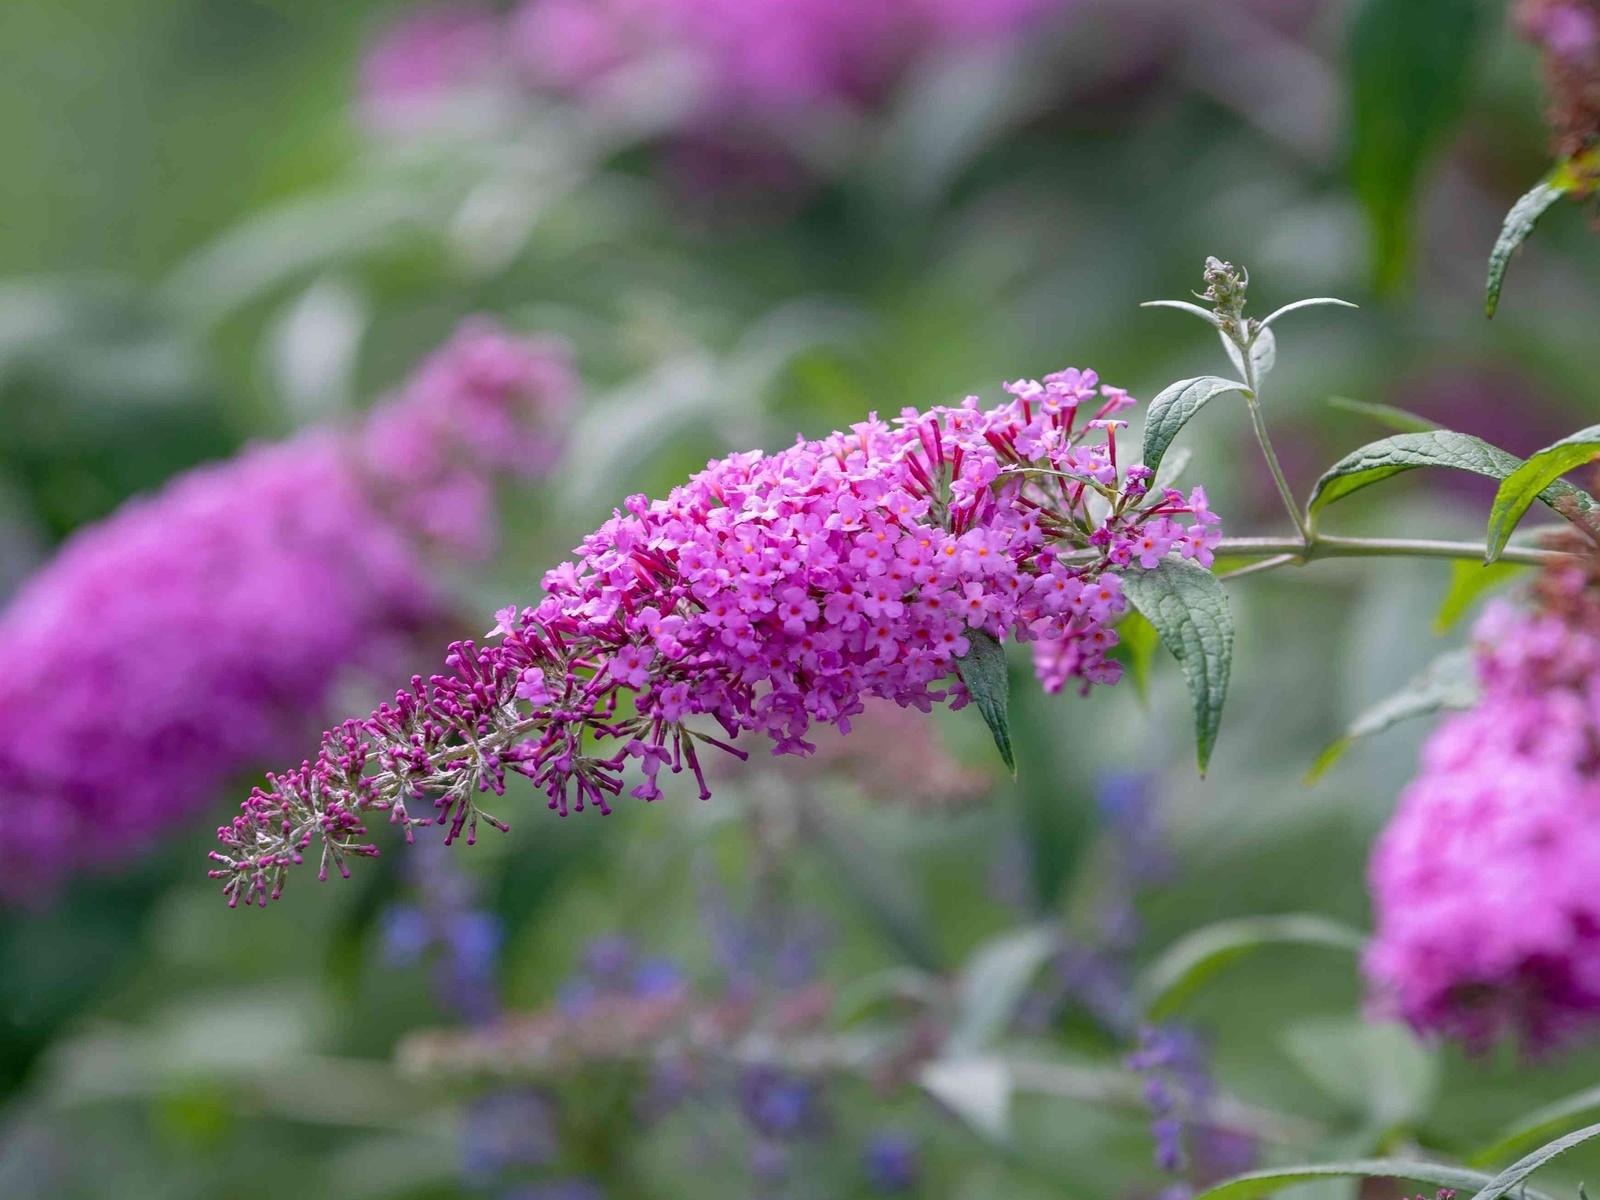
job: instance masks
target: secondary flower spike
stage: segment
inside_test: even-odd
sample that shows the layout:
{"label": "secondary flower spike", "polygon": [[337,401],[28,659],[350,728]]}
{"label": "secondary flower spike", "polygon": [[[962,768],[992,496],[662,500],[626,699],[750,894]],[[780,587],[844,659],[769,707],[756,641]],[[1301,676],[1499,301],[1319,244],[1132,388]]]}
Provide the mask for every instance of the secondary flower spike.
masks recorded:
{"label": "secondary flower spike", "polygon": [[0,618],[0,721],[7,729],[0,760],[0,894],[32,897],[71,871],[125,859],[215,799],[229,778],[287,753],[328,708],[331,690],[347,669],[381,669],[448,617],[448,606],[431,581],[430,557],[480,557],[494,544],[493,479],[509,470],[538,472],[550,463],[558,444],[553,433],[573,388],[564,353],[548,342],[511,337],[489,323],[473,320],[357,428],[315,428],[280,444],[248,448],[232,460],[196,469],[74,536],[51,563],[24,586]]}
{"label": "secondary flower spike", "polygon": [[1116,639],[1108,627],[1127,606],[1116,571],[1154,567],[1172,549],[1207,563],[1220,532],[1201,491],[1154,490],[1143,466],[1118,469],[1117,414],[1135,402],[1088,371],[1070,370],[1006,386],[1013,399],[987,411],[971,396],[960,406],[879,419],[770,455],[743,452],[715,462],[660,501],[637,495],[543,579],[546,596],[534,607],[502,609],[489,646],[460,641],[448,651],[449,674],[416,679],[389,704],[326,734],[318,757],[254,790],[212,854],[230,903],[278,895],[288,869],[310,851],[344,872],[346,855],[374,855],[364,824],[370,810],[408,827],[426,813],[472,839],[480,814],[479,797],[503,791],[508,771],[530,777],[562,814],[591,805],[607,813],[631,758],[643,773],[632,795],[654,800],[660,771],[691,771],[709,796],[699,754],[708,746],[745,756],[730,743],[742,734],[761,734],[777,753],[808,753],[813,722],[848,728],[869,696],[923,708],[968,698],[953,673],[973,630],[1042,644],[1047,684],[1115,682],[1121,667],[1103,656]]}
{"label": "secondary flower spike", "polygon": [[1536,1050],[1565,1040],[1600,1021],[1600,892],[1595,885],[1595,867],[1600,861],[1600,720],[1595,681],[1600,677],[1600,563],[1549,568],[1536,583],[1531,611],[1500,603],[1486,611],[1473,632],[1481,697],[1473,708],[1443,722],[1423,747],[1421,772],[1403,793],[1395,816],[1377,844],[1370,870],[1377,931],[1365,964],[1379,1002],[1421,1031],[1443,1034],[1480,1049],[1513,1032]]}

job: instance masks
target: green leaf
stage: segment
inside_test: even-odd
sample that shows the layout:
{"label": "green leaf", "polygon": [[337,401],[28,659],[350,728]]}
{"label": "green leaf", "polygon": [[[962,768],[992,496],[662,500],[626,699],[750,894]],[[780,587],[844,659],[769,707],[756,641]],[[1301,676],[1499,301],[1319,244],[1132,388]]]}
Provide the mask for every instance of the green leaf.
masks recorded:
{"label": "green leaf", "polygon": [[1130,611],[1117,625],[1120,655],[1128,665],[1134,688],[1141,701],[1147,700],[1150,671],[1155,649],[1160,643],[1159,635],[1149,621],[1139,611]]}
{"label": "green leaf", "polygon": [[999,642],[985,630],[968,628],[967,634],[969,645],[968,653],[957,661],[957,670],[973,701],[989,727],[1002,760],[1015,777],[1016,770],[1010,734],[1009,713],[1009,680],[1004,650]]}
{"label": "green leaf", "polygon": [[1245,361],[1238,346],[1228,334],[1219,329],[1219,336],[1226,354],[1237,372],[1243,376],[1253,376],[1258,386],[1263,378],[1274,368],[1276,360],[1276,337],[1269,328],[1261,327],[1249,346],[1250,370],[1246,370]]}
{"label": "green leaf", "polygon": [[1263,329],[1270,326],[1281,317],[1291,312],[1312,306],[1331,305],[1354,309],[1359,308],[1357,304],[1331,297],[1317,297],[1304,299],[1282,306],[1260,322]]}
{"label": "green leaf", "polygon": [[1308,785],[1316,783],[1355,740],[1382,732],[1403,720],[1448,709],[1462,709],[1472,706],[1478,695],[1473,658],[1469,650],[1459,649],[1441,655],[1397,692],[1362,713],[1347,728],[1343,735],[1321,752],[1308,771],[1304,781]]}
{"label": "green leaf", "polygon": [[1218,319],[1214,313],[1207,309],[1186,301],[1156,300],[1141,303],[1140,307],[1159,307],[1170,308],[1186,312],[1199,317],[1215,327],[1219,324]]}
{"label": "green leaf", "polygon": [[1192,932],[1169,947],[1141,975],[1134,988],[1138,1005],[1148,1021],[1161,1021],[1171,1016],[1202,984],[1234,960],[1271,945],[1300,945],[1323,946],[1359,953],[1366,941],[1363,933],[1328,918],[1312,914],[1285,914],[1220,921]]}
{"label": "green leaf", "polygon": [[[1437,428],[1427,432],[1399,434],[1362,446],[1328,469],[1315,485],[1307,509],[1308,521],[1328,505],[1370,485],[1397,474],[1420,467],[1451,468],[1505,481],[1524,465],[1517,457],[1474,436]],[[1575,521],[1600,509],[1595,500],[1579,489],[1556,478],[1537,497],[1558,512]]]}
{"label": "green leaf", "polygon": [[1574,182],[1569,173],[1564,178],[1562,168],[1558,167],[1516,201],[1506,215],[1500,232],[1489,257],[1486,290],[1486,316],[1492,319],[1496,311],[1505,276],[1512,254],[1533,232],[1537,222],[1553,204],[1572,189]]}
{"label": "green leaf", "polygon": [[[1440,1188],[1466,1189],[1480,1186],[1488,1178],[1479,1172],[1443,1164],[1413,1160],[1387,1159],[1369,1159],[1352,1161],[1300,1165],[1250,1172],[1219,1183],[1198,1194],[1193,1200],[1250,1200],[1293,1185],[1329,1178],[1392,1178],[1418,1182]],[[1532,1200],[1550,1200],[1549,1196],[1529,1190],[1528,1195]]]}
{"label": "green leaf", "polygon": [[1548,1143],[1522,1158],[1498,1174],[1478,1191],[1472,1200],[1495,1200],[1521,1186],[1528,1177],[1558,1156],[1600,1135],[1600,1124],[1593,1124]]}
{"label": "green leaf", "polygon": [[1152,570],[1130,569],[1121,576],[1124,590],[1135,609],[1147,618],[1168,650],[1180,661],[1190,689],[1194,709],[1198,762],[1202,775],[1207,767],[1217,736],[1230,675],[1234,635],[1232,617],[1225,589],[1213,574],[1189,562],[1169,557]]}
{"label": "green leaf", "polygon": [[954,1025],[943,1050],[948,1058],[967,1058],[984,1050],[1009,1027],[1040,968],[1061,949],[1060,932],[1054,924],[1045,924],[1003,934],[981,945],[963,969],[956,985],[956,1010]]}
{"label": "green leaf", "polygon": [[1164,455],[1160,468],[1156,473],[1151,483],[1151,491],[1158,492],[1166,488],[1177,487],[1182,476],[1193,456],[1193,451],[1187,447],[1183,447]]}
{"label": "green leaf", "polygon": [[[1585,493],[1568,485],[1569,493],[1562,493],[1559,500],[1546,499],[1546,494],[1563,474],[1600,456],[1600,425],[1585,428],[1537,452],[1504,479],[1492,505],[1487,538],[1488,546],[1486,561],[1493,562],[1503,549],[1512,533],[1535,499],[1543,499],[1564,517],[1593,532],[1595,524],[1595,501]],[[1576,493],[1588,504],[1576,503],[1569,494]]]}
{"label": "green leaf", "polygon": [[837,806],[809,805],[804,817],[821,859],[831,873],[838,892],[894,947],[901,959],[929,972],[940,972],[945,966],[937,935],[920,886],[891,846],[846,809]]}
{"label": "green leaf", "polygon": [[1422,433],[1440,429],[1437,423],[1419,415],[1397,407],[1378,403],[1367,402],[1343,396],[1329,396],[1327,402],[1330,406],[1341,410],[1368,417],[1385,426],[1401,433]]}
{"label": "green leaf", "polygon": [[1589,1088],[1528,1113],[1504,1131],[1494,1143],[1474,1153],[1469,1160],[1473,1165],[1487,1165],[1533,1145],[1542,1144],[1552,1135],[1582,1117],[1600,1110],[1600,1086]]}
{"label": "green leaf", "polygon": [[1350,1112],[1361,1115],[1370,1129],[1380,1134],[1415,1125],[1427,1116],[1437,1093],[1439,1066],[1437,1051],[1423,1045],[1406,1025],[1395,1023],[1370,1023],[1357,1017],[1312,1018],[1293,1025],[1284,1035],[1284,1050],[1318,1088]]}
{"label": "green leaf", "polygon": [[927,1064],[918,1072],[917,1081],[921,1087],[981,1135],[992,1142],[1004,1143],[1009,1139],[1010,1127],[1009,1120],[1013,1085],[1009,1066],[1002,1060],[990,1057],[937,1059]]}
{"label": "green leaf", "polygon": [[1158,470],[1165,452],[1184,425],[1215,396],[1231,391],[1245,394],[1247,390],[1244,384],[1212,376],[1177,381],[1165,389],[1151,402],[1147,413],[1143,437],[1143,463],[1153,471]]}
{"label": "green leaf", "polygon": [[1393,291],[1405,280],[1410,254],[1414,199],[1425,166],[1450,135],[1463,111],[1482,7],[1465,0],[1364,0],[1354,15],[1347,42],[1348,91],[1351,107],[1351,179],[1373,226],[1374,278],[1379,291]]}
{"label": "green leaf", "polygon": [[1258,386],[1262,378],[1274,368],[1276,360],[1276,335],[1268,328],[1263,325],[1257,332],[1250,345],[1250,359]]}
{"label": "green leaf", "polygon": [[1452,583],[1435,617],[1435,634],[1446,635],[1456,624],[1478,596],[1504,582],[1510,577],[1525,569],[1523,564],[1500,562],[1488,565],[1459,559],[1452,564]]}

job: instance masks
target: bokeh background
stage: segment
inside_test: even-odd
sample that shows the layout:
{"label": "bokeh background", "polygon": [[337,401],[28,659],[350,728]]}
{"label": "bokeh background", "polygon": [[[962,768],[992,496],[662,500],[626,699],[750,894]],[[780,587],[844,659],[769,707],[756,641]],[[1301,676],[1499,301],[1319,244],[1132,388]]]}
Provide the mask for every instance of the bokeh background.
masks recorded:
{"label": "bokeh background", "polygon": [[[1335,294],[1361,310],[1313,309],[1284,324],[1267,407],[1289,478],[1303,496],[1326,463],[1385,431],[1328,397],[1397,404],[1525,454],[1600,414],[1600,243],[1575,207],[1554,210],[1512,269],[1498,316],[1483,319],[1483,266],[1505,210],[1548,164],[1535,51],[1518,40],[1500,3],[1445,0],[1064,0],[1009,38],[958,37],[911,53],[872,94],[685,133],[674,75],[644,72],[605,102],[527,89],[400,27],[410,9],[361,0],[6,0],[0,26],[0,589],[8,594],[77,529],[187,468],[371,404],[472,312],[568,339],[583,378],[583,408],[554,477],[504,495],[505,547],[491,565],[449,578],[464,635],[478,635],[629,492],[660,492],[711,456],[997,389],[1003,380],[1085,365],[1146,401],[1170,380],[1222,367],[1201,325],[1138,302],[1188,296],[1208,253],[1248,266],[1259,304]],[[551,1197],[1152,1197],[1174,1183],[1152,1160],[1151,1113],[1135,1072],[1127,980],[1181,934],[1227,917],[1311,912],[1367,929],[1366,852],[1414,765],[1426,721],[1356,747],[1314,788],[1301,777],[1342,726],[1464,635],[1436,627],[1449,563],[1323,563],[1237,583],[1235,686],[1210,774],[1196,778],[1183,685],[1171,663],[1089,698],[1040,696],[1024,660],[1014,664],[1019,778],[1006,779],[974,714],[864,728],[861,746],[801,772],[762,762],[728,777],[706,804],[678,785],[660,802],[560,820],[515,786],[497,810],[513,829],[443,855],[393,839],[350,882],[301,880],[267,912],[229,912],[204,872],[212,832],[267,763],[249,765],[204,815],[123,865],[13,906],[0,917],[0,1194],[9,1197]],[[1287,947],[1242,960],[1206,983],[1181,1012],[1215,1079],[1218,1129],[1190,1133],[1191,1183],[1254,1163],[1414,1149],[1463,1154],[1525,1110],[1593,1082],[1600,1058],[1581,1049],[1534,1061],[1427,1046],[1363,1015],[1361,978],[1349,955]],[[661,995],[712,1022],[749,1010],[773,1045],[802,1028],[801,1066],[734,1061],[683,1080],[632,1007]],[[1183,437],[1230,533],[1283,531],[1242,407],[1218,404]],[[1369,492],[1332,519],[1341,531],[1480,537],[1490,492],[1420,478]],[[543,1012],[572,1053],[467,1049],[517,1012]],[[975,1039],[963,1070],[925,1073],[954,1028]],[[374,46],[413,37],[398,84],[373,67]],[[352,713],[430,660],[349,692]],[[1036,939],[1051,946],[1038,972],[1017,976]]]}

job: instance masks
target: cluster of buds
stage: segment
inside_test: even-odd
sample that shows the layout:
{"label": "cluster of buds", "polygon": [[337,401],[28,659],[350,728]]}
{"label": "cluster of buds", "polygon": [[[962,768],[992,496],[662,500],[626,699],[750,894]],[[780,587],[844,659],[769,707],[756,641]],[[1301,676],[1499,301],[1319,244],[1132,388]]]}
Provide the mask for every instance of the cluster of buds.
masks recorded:
{"label": "cluster of buds", "polygon": [[[813,722],[845,731],[873,696],[922,709],[968,699],[954,672],[973,632],[1035,644],[1045,685],[1115,683],[1121,667],[1104,656],[1117,639],[1110,625],[1127,609],[1117,571],[1155,568],[1173,550],[1208,565],[1221,532],[1202,492],[1154,488],[1147,467],[1118,465],[1116,414],[1134,403],[1121,388],[1101,387],[1093,372],[1070,370],[1008,385],[1011,401],[986,410],[971,396],[960,407],[905,411],[894,423],[876,419],[776,454],[742,453],[714,462],[662,501],[636,496],[578,547],[579,558],[547,573],[541,603],[500,611],[490,646],[460,641],[448,653],[453,674],[420,678],[365,720],[350,720],[325,736],[320,756],[253,792],[213,853],[230,904],[279,895],[287,870],[319,842],[323,872],[376,849],[364,839],[366,814],[380,811],[407,828],[421,818],[449,823],[449,838],[476,835],[480,797],[503,792],[508,772],[528,776],[561,814],[591,806],[607,813],[631,758],[644,772],[632,795],[653,801],[661,768],[691,771],[708,798],[701,747],[746,755],[731,742],[745,732],[768,737],[775,753],[806,754]],[[716,735],[696,726],[697,716],[716,722]]]}

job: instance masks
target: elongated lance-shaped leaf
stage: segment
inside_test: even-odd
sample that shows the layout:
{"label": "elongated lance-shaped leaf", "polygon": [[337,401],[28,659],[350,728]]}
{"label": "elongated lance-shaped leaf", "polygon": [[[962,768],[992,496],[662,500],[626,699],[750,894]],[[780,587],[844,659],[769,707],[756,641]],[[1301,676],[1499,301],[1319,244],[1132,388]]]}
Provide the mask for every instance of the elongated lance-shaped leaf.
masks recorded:
{"label": "elongated lance-shaped leaf", "polygon": [[1203,775],[1216,741],[1230,676],[1234,637],[1232,617],[1225,589],[1212,572],[1171,556],[1151,570],[1131,569],[1122,575],[1124,590],[1134,607],[1150,622],[1167,648],[1181,663],[1189,687],[1194,710],[1198,765]]}
{"label": "elongated lance-shaped leaf", "polygon": [[973,701],[989,727],[1003,762],[1015,777],[1016,770],[1011,739],[1009,717],[1009,679],[1003,647],[992,635],[980,629],[968,628],[969,651],[957,661],[957,670]]}
{"label": "elongated lance-shaped leaf", "polygon": [[1555,1134],[1584,1117],[1600,1111],[1600,1086],[1595,1086],[1563,1098],[1526,1114],[1500,1134],[1494,1142],[1473,1153],[1469,1160],[1474,1166],[1484,1166],[1526,1149],[1529,1145],[1543,1145]]}
{"label": "elongated lance-shaped leaf", "polygon": [[[1386,1159],[1368,1159],[1293,1166],[1250,1172],[1219,1183],[1199,1193],[1193,1200],[1250,1200],[1298,1184],[1333,1178],[1391,1178],[1413,1181],[1440,1188],[1449,1188],[1461,1191],[1481,1186],[1488,1178],[1479,1172],[1444,1164],[1414,1160]],[[1551,1200],[1548,1195],[1528,1189],[1528,1200]]]}
{"label": "elongated lance-shaped leaf", "polygon": [[1364,933],[1331,919],[1313,914],[1280,914],[1220,921],[1190,933],[1169,947],[1141,974],[1135,985],[1135,999],[1146,1020],[1159,1022],[1171,1016],[1201,985],[1230,963],[1254,951],[1276,945],[1319,945],[1359,954],[1366,941]]}
{"label": "elongated lance-shaped leaf", "polygon": [[1176,309],[1197,316],[1214,326],[1219,325],[1219,319],[1212,311],[1187,301],[1159,300],[1141,302],[1140,307],[1160,307]]}
{"label": "elongated lance-shaped leaf", "polygon": [[[1367,444],[1348,455],[1324,473],[1315,486],[1307,507],[1308,521],[1314,522],[1317,514],[1328,505],[1374,483],[1418,467],[1440,467],[1461,470],[1500,480],[1508,479],[1523,466],[1521,459],[1474,436],[1440,428],[1428,432],[1398,434]],[[1555,478],[1534,495],[1552,508],[1577,521],[1587,514],[1600,515],[1600,505],[1584,491]]]}
{"label": "elongated lance-shaped leaf", "polygon": [[1331,396],[1326,399],[1330,407],[1367,417],[1399,433],[1422,433],[1443,428],[1438,423],[1420,415],[1398,407],[1341,396]]}
{"label": "elongated lance-shaped leaf", "polygon": [[1255,380],[1259,388],[1262,379],[1274,368],[1276,361],[1276,337],[1272,330],[1263,326],[1257,332],[1250,345],[1249,353]]}
{"label": "elongated lance-shaped leaf", "polygon": [[1355,740],[1379,733],[1406,719],[1436,713],[1445,709],[1458,710],[1470,707],[1479,696],[1471,650],[1457,649],[1441,655],[1397,692],[1368,709],[1351,722],[1341,737],[1321,752],[1307,773],[1305,781],[1308,785],[1317,782]]}
{"label": "elongated lance-shaped leaf", "polygon": [[1532,233],[1538,221],[1553,204],[1571,190],[1575,181],[1563,163],[1516,201],[1507,213],[1501,230],[1489,256],[1486,287],[1486,316],[1492,319],[1496,311],[1506,272],[1513,253]]}
{"label": "elongated lance-shaped leaf", "polygon": [[[1585,428],[1537,452],[1503,480],[1492,505],[1488,529],[1486,562],[1494,562],[1535,499],[1542,499],[1562,515],[1593,534],[1596,530],[1595,502],[1588,494],[1570,486],[1552,502],[1545,494],[1562,482],[1560,475],[1600,456],[1600,425]],[[1585,505],[1570,497],[1572,492],[1589,502]]]}
{"label": "elongated lance-shaped leaf", "polygon": [[1263,328],[1270,326],[1280,318],[1294,311],[1313,306],[1329,305],[1355,309],[1360,307],[1354,303],[1331,297],[1315,297],[1296,301],[1281,307],[1260,322]]}
{"label": "elongated lance-shaped leaf", "polygon": [[1520,1159],[1502,1171],[1480,1189],[1471,1200],[1495,1200],[1515,1190],[1519,1191],[1529,1176],[1562,1154],[1599,1136],[1600,1124],[1592,1124],[1548,1143]]}
{"label": "elongated lance-shaped leaf", "polygon": [[942,1053],[949,1058],[962,1058],[977,1055],[1003,1034],[1010,1025],[1040,969],[1061,949],[1061,933],[1055,925],[1048,923],[1002,934],[981,946],[963,968],[956,986],[957,1011]]}
{"label": "elongated lance-shaped leaf", "polygon": [[1170,444],[1188,421],[1215,396],[1232,391],[1246,394],[1245,384],[1213,376],[1205,376],[1176,382],[1165,389],[1150,403],[1146,418],[1143,439],[1143,462],[1151,471],[1157,471]]}
{"label": "elongated lance-shaped leaf", "polygon": [[1159,636],[1148,620],[1136,610],[1127,614],[1117,625],[1119,655],[1128,665],[1134,688],[1141,702],[1147,699],[1150,670],[1155,650],[1160,641]]}

